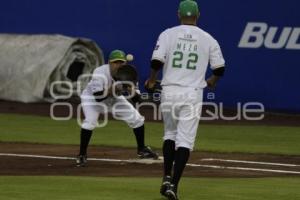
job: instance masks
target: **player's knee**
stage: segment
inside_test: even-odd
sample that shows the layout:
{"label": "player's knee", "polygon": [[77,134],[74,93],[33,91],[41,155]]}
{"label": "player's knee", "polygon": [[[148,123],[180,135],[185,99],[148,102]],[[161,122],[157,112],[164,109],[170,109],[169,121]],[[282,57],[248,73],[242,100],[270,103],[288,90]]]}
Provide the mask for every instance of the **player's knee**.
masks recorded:
{"label": "player's knee", "polygon": [[188,150],[193,151],[194,147],[194,145],[193,144],[179,143],[178,144],[176,143],[175,147],[176,149],[181,148],[179,147],[190,149]]}
{"label": "player's knee", "polygon": [[90,122],[88,121],[84,121],[81,126],[81,128],[88,130],[94,130],[96,127],[96,123]]}
{"label": "player's knee", "polygon": [[169,140],[176,141],[176,133],[174,132],[166,132],[164,135],[163,139],[164,141]]}
{"label": "player's knee", "polygon": [[143,125],[144,125],[145,118],[143,116],[139,115],[140,116],[136,116],[135,118],[136,119],[131,122],[128,122],[129,127],[133,128],[137,128],[142,126]]}
{"label": "player's knee", "polygon": [[190,149],[188,150],[193,151],[194,146],[194,142],[180,141],[176,141],[175,145],[177,150],[179,148],[181,148],[179,147]]}

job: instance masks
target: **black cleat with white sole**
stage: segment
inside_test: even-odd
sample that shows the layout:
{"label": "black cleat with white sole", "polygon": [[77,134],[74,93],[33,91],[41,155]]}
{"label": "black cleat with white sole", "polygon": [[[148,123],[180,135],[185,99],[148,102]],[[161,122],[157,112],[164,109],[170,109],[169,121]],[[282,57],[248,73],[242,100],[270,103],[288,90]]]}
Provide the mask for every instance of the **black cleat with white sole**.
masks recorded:
{"label": "black cleat with white sole", "polygon": [[176,187],[172,184],[171,184],[165,193],[168,199],[169,200],[179,200],[177,196],[177,191]]}
{"label": "black cleat with white sole", "polygon": [[76,159],[76,166],[79,167],[83,167],[87,165],[87,155],[78,155]]}
{"label": "black cleat with white sole", "polygon": [[160,194],[167,197],[166,194],[166,192],[169,188],[171,184],[171,176],[165,176],[163,179],[162,184],[160,188]]}
{"label": "black cleat with white sole", "polygon": [[152,159],[157,160],[159,158],[157,153],[154,152],[150,147],[146,146],[145,147],[137,152],[138,157],[142,159]]}

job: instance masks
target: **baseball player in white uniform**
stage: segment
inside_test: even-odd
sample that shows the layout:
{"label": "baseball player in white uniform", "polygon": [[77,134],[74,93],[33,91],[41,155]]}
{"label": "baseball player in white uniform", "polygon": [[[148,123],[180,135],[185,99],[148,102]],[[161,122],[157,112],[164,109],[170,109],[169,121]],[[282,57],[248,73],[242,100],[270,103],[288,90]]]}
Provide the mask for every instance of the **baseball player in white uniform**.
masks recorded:
{"label": "baseball player in white uniform", "polygon": [[[105,113],[111,112],[117,119],[125,121],[131,129],[132,128],[136,138],[137,144],[137,153],[140,158],[150,158],[157,159],[158,155],[149,147],[144,145],[144,118],[122,94],[118,94],[118,85],[113,84],[115,83],[114,76],[120,68],[122,68],[126,62],[126,57],[124,52],[120,50],[113,50],[109,56],[109,64],[102,65],[94,70],[91,80],[83,91],[81,97],[81,104],[85,118],[81,126],[80,147],[80,151],[76,160],[77,166],[85,166],[87,162],[87,149],[93,131],[96,127],[98,123],[98,118],[100,113]],[[136,95],[138,95],[139,91],[136,91]],[[112,93],[114,89],[116,94]]]}
{"label": "baseball player in white uniform", "polygon": [[[149,89],[154,87],[157,75],[160,69],[163,68],[161,103],[161,107],[164,123],[164,141],[163,145],[164,165],[164,174],[163,181],[160,192],[169,199],[174,200],[178,200],[177,191],[179,181],[194,145],[201,112],[203,97],[203,89],[208,86],[212,88],[216,86],[216,83],[219,77],[223,76],[225,63],[219,44],[210,34],[197,27],[197,22],[200,14],[197,3],[191,0],[185,0],[180,3],[178,13],[181,25],[166,30],[161,33],[152,56],[150,77],[145,83],[145,87]],[[209,63],[214,74],[205,81],[205,76],[207,69]]]}

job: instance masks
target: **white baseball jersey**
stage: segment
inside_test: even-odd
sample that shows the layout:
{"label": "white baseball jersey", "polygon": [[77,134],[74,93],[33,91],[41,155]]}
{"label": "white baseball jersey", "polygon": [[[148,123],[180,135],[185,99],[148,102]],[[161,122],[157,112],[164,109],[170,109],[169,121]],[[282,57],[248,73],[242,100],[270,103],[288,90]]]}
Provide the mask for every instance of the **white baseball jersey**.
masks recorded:
{"label": "white baseball jersey", "polygon": [[96,68],[93,73],[91,81],[87,84],[86,88],[84,89],[82,94],[85,95],[94,96],[92,95],[96,92],[105,91],[103,90],[112,86],[113,80],[110,72],[110,68],[108,64],[106,64]]}
{"label": "white baseball jersey", "polygon": [[[105,64],[95,69],[93,73],[92,78],[85,88],[82,93],[82,97],[85,96],[89,96],[93,97],[93,95],[95,92],[104,91],[112,86],[112,85],[114,81],[111,74],[110,70],[110,66],[107,64]],[[140,94],[138,83],[136,83],[135,89],[136,93]]]}
{"label": "white baseball jersey", "polygon": [[162,86],[175,85],[187,87],[204,88],[208,85],[205,80],[205,76],[208,64],[210,63],[212,69],[215,69],[219,67],[223,67],[225,63],[220,47],[217,41],[210,35],[198,27],[189,25],[181,25],[168,29],[161,33],[151,59],[156,59],[161,61],[164,63],[163,72]]}
{"label": "white baseball jersey", "polygon": [[[114,118],[116,119],[125,121],[129,127],[134,128],[141,127],[144,123],[144,118],[126,99],[123,95],[114,97],[110,97],[106,99],[101,102],[96,102],[94,95],[95,92],[105,91],[107,89],[111,87],[114,81],[112,77],[110,72],[110,68],[108,64],[99,67],[95,69],[93,73],[92,78],[83,91],[81,97],[81,104],[84,114],[85,118],[82,124],[82,128],[89,130],[93,130],[97,125],[98,118],[100,113],[106,113],[111,112]],[[139,92],[138,88],[136,92]]]}

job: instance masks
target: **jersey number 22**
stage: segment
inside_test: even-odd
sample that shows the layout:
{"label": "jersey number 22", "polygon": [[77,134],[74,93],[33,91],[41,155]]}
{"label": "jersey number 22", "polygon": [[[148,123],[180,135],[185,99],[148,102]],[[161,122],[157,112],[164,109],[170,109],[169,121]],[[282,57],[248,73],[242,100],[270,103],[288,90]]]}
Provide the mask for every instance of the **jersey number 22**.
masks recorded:
{"label": "jersey number 22", "polygon": [[[183,56],[184,56],[183,52],[179,51],[175,51],[173,54],[173,59],[172,66],[175,68],[182,68],[183,62],[182,64],[183,60]],[[196,68],[196,64],[198,61],[198,55],[195,53],[189,53],[188,55],[188,59],[186,64],[186,68],[188,69],[195,70]]]}

